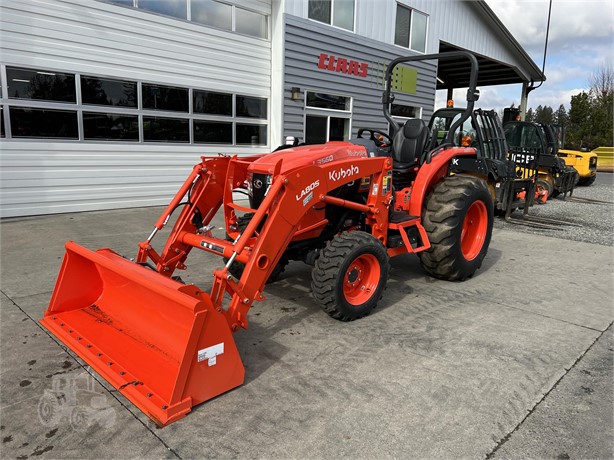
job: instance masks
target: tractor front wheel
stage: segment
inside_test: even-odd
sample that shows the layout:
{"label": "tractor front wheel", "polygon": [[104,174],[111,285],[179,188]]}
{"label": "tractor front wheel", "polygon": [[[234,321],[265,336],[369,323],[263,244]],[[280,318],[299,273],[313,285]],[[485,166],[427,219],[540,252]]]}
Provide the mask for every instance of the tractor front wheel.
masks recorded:
{"label": "tractor front wheel", "polygon": [[471,277],[480,266],[487,252],[491,237],[493,222],[493,204],[491,195],[485,182],[479,178],[463,175],[455,175],[446,178],[437,185],[427,199],[423,214],[423,223],[432,247],[418,254],[423,268],[434,277],[454,281],[461,281]]}
{"label": "tractor front wheel", "polygon": [[331,317],[343,321],[351,321],[368,315],[382,297],[389,276],[389,257],[386,250],[379,240],[370,234],[359,231],[353,231],[340,234],[334,237],[321,252],[312,272],[312,291],[314,297]]}

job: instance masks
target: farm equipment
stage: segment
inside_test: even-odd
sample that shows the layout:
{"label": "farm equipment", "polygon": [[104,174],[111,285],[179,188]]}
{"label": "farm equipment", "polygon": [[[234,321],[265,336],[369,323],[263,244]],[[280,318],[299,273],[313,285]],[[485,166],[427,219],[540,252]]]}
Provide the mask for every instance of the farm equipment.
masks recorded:
{"label": "farm equipment", "polygon": [[537,123],[520,121],[511,121],[504,123],[503,127],[508,145],[513,149],[526,155],[538,155],[538,177],[536,185],[538,195],[548,199],[562,194],[565,198],[567,194],[571,194],[579,178],[578,173],[574,167],[566,165],[564,160],[558,156],[558,144],[556,135],[551,126]]}
{"label": "farm equipment", "polygon": [[[435,278],[461,281],[473,276],[485,257],[491,239],[493,203],[486,181],[463,171],[459,160],[476,158],[476,148],[454,146],[450,138],[442,145],[429,149],[429,132],[423,120],[410,120],[400,127],[390,114],[392,72],[397,65],[414,61],[466,56],[471,65],[471,79],[466,110],[452,126],[450,134],[470,116],[477,98],[477,59],[466,51],[399,58],[388,65],[382,108],[392,127],[390,135],[365,128],[354,141],[292,147],[267,155],[203,157],[161,215],[149,237],[138,245],[136,260],[129,260],[109,249],[90,250],[69,241],[56,285],[42,324],[161,427],[183,417],[194,406],[243,384],[244,370],[232,333],[248,327],[247,314],[254,301],[264,301],[264,284],[290,260],[301,260],[312,266],[312,294],[330,316],[347,322],[368,315],[381,299],[388,278],[390,257],[416,252],[424,269]],[[213,286],[208,293],[173,276],[177,270],[185,270],[187,257],[194,247],[220,257],[221,267],[213,270]],[[174,210],[181,210],[161,252],[154,249],[152,239],[168,223]],[[225,235],[214,236],[212,219],[221,208],[225,221]],[[235,188],[249,193],[249,207],[232,201]]]}
{"label": "farm equipment", "polygon": [[523,223],[533,219],[528,216],[528,210],[540,196],[536,191],[538,155],[528,155],[521,150],[508,148],[500,119],[494,110],[475,109],[464,122],[454,128],[454,124],[467,109],[454,107],[436,110],[429,123],[432,143],[439,144],[449,136],[455,146],[470,146],[476,149],[476,159],[463,158],[458,160],[458,167],[486,180],[493,199],[495,214],[503,216],[509,221],[518,221],[510,215],[516,209],[523,208]]}

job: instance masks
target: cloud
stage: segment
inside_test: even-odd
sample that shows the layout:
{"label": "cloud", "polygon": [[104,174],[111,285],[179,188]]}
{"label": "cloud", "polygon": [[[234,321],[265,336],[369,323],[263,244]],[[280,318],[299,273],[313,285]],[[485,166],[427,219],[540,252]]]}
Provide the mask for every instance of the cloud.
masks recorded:
{"label": "cloud", "polygon": [[[572,47],[598,45],[606,45],[611,49],[613,44],[614,22],[614,3],[610,0],[585,0],[581,2],[568,0],[554,0],[552,6],[552,12],[548,47],[550,52],[557,53]],[[542,58],[546,32],[549,0],[512,1],[506,0],[487,0],[488,4],[524,48],[534,57]]]}

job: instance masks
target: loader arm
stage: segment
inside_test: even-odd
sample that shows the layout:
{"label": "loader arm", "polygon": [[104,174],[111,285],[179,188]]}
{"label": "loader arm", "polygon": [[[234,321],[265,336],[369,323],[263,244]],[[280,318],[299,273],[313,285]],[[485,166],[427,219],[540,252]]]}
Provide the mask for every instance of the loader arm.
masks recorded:
{"label": "loader arm", "polygon": [[[211,159],[205,158],[196,170],[196,176],[191,175],[188,179],[193,186],[183,186],[180,191],[185,196],[176,196],[171,203],[185,203],[184,208],[168,238],[163,252],[159,256],[152,247],[149,240],[139,244],[138,262],[143,263],[150,257],[161,275],[171,276],[176,269],[186,269],[184,261],[192,248],[198,248],[229,259],[225,267],[214,271],[214,282],[209,296],[216,310],[225,312],[231,329],[248,328],[247,313],[254,300],[264,300],[262,291],[268,278],[295,234],[297,228],[306,212],[315,205],[333,201],[340,206],[363,211],[374,235],[385,244],[387,235],[387,213],[392,191],[383,183],[391,169],[391,161],[388,157],[338,161],[322,165],[307,165],[282,174],[277,173],[264,200],[257,210],[235,204],[232,200],[232,189],[241,186],[247,177],[247,168],[255,158],[222,157]],[[254,216],[247,227],[234,242],[214,237],[207,226],[223,203],[228,227],[236,223],[235,211],[253,212]],[[327,195],[330,191],[350,182],[371,176],[371,189],[366,204],[342,201]],[[235,259],[246,265],[240,280],[234,279],[227,270]],[[231,294],[232,299],[227,309],[222,305],[225,293]],[[169,206],[158,221],[164,221],[173,208]],[[200,230],[195,223],[195,219],[202,223]],[[274,169],[279,171],[282,164],[277,164]],[[253,233],[261,227],[256,238]]]}

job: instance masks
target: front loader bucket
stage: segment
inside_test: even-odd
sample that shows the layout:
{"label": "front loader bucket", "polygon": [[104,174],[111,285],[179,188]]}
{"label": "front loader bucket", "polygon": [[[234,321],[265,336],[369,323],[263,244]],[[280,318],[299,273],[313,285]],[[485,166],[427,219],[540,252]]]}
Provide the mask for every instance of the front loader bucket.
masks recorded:
{"label": "front loader bucket", "polygon": [[163,426],[183,417],[193,406],[243,384],[244,369],[224,313],[214,309],[209,296],[192,285],[185,285],[161,275],[155,271],[130,261],[108,249],[101,249],[94,252],[68,241],[64,259],[50,303],[41,322],[47,329],[84,360],[157,424]]}

